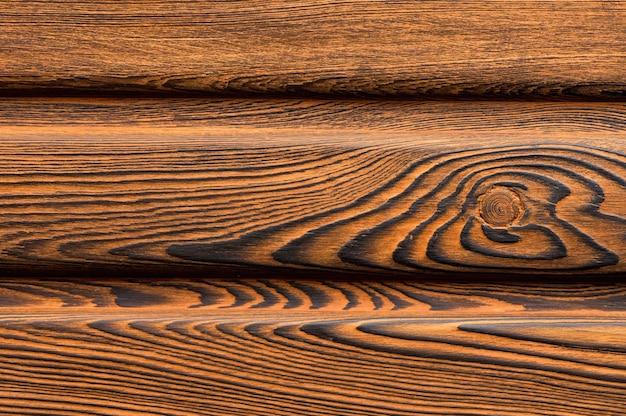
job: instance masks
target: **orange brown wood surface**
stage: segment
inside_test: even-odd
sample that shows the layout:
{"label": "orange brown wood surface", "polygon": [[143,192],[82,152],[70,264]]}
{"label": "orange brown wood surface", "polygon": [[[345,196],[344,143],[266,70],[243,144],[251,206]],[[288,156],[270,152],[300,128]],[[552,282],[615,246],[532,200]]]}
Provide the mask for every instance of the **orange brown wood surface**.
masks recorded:
{"label": "orange brown wood surface", "polygon": [[425,1],[325,1],[295,0],[215,1],[204,0],[175,2],[158,0],[108,1],[4,1],[0,2],[0,94],[16,93],[33,95],[150,93],[155,94],[253,94],[403,97],[549,97],[624,100],[626,53],[626,1],[465,1],[447,0]]}
{"label": "orange brown wood surface", "polygon": [[622,1],[179,1],[7,1],[0,2],[0,415],[551,415],[626,415],[626,2]]}
{"label": "orange brown wood surface", "polygon": [[174,270],[197,269],[212,273],[233,266],[286,268],[295,271],[373,273],[377,275],[445,273],[617,274],[626,271],[626,155],[626,106],[622,103],[433,102],[282,100],[166,100],[124,99],[6,99],[1,102],[0,183],[1,266],[13,273],[50,273],[51,268],[69,272],[142,267]]}
{"label": "orange brown wood surface", "polygon": [[626,404],[626,361],[625,286],[621,284],[489,284],[361,281],[354,282],[269,279],[233,281],[95,281],[87,282],[12,280],[0,282],[0,409],[3,414],[38,415],[268,415],[623,415]]}

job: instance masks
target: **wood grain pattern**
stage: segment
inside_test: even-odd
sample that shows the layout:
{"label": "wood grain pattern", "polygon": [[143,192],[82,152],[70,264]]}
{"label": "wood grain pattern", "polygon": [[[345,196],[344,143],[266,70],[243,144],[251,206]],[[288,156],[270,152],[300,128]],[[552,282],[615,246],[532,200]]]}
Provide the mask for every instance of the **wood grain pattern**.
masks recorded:
{"label": "wood grain pattern", "polygon": [[0,156],[0,238],[2,267],[6,272],[49,273],[53,269],[89,273],[98,268],[196,268],[202,274],[234,265],[384,274],[465,273],[623,273],[626,269],[626,209],[623,202],[626,197],[626,105],[619,103],[530,103],[496,102],[471,103],[272,100],[101,100],[57,99],[45,100],[2,100]]}
{"label": "wood grain pattern", "polygon": [[626,341],[625,308],[626,287],[622,284],[601,285],[535,284],[443,284],[406,282],[265,280],[222,281],[200,280],[67,282],[63,281],[6,280],[0,281],[0,412],[7,415],[210,415],[413,415],[418,414],[503,415],[623,415],[626,402]]}
{"label": "wood grain pattern", "polygon": [[626,406],[626,158],[626,37],[626,2],[622,1],[256,1],[8,1],[0,6],[0,415],[37,415],[624,415]]}
{"label": "wood grain pattern", "polygon": [[626,56],[626,2],[622,1],[379,1],[290,1],[282,0],[233,2],[204,0],[179,2],[159,1],[8,1],[0,2],[0,93],[4,95],[149,94],[174,95],[205,94],[250,94],[393,97],[441,96],[445,97],[570,98],[624,100]]}

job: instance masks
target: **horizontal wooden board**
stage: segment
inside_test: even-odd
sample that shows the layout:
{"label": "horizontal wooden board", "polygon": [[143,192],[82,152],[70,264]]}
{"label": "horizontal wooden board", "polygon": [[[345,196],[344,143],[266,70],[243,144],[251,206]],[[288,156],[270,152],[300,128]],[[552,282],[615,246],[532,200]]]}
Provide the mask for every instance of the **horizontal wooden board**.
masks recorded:
{"label": "horizontal wooden board", "polygon": [[507,317],[517,316],[558,318],[565,316],[578,319],[594,316],[600,318],[623,318],[626,313],[626,284],[622,282],[603,283],[577,282],[548,283],[524,280],[501,283],[492,282],[389,280],[363,278],[354,280],[334,279],[299,279],[266,277],[259,279],[190,279],[183,276],[174,276],[168,279],[125,279],[118,276],[106,279],[78,280],[48,278],[42,279],[7,277],[0,278],[0,315],[40,316],[62,314],[92,314],[115,315],[136,314],[148,316],[169,315],[206,316],[210,314],[257,317],[266,314],[278,316],[318,314],[354,314],[367,317],[399,315],[422,317],[496,316]]}
{"label": "horizontal wooden board", "polygon": [[626,338],[625,285],[485,284],[417,284],[411,281],[397,282],[286,281],[270,280],[211,281],[167,280],[146,282],[100,281],[81,283],[62,281],[2,280],[0,286],[0,409],[4,415],[268,415],[448,415],[621,415],[626,404]]}
{"label": "horizontal wooden board", "polygon": [[623,100],[625,91],[626,43],[626,1],[452,1],[349,1],[345,2],[272,0],[268,1],[187,1],[175,3],[160,0],[106,1],[34,1],[10,0],[0,2],[0,94],[166,94],[250,94],[350,96],[543,97]]}
{"label": "horizontal wooden board", "polygon": [[0,102],[0,267],[7,273],[93,272],[97,270],[178,273],[182,270],[219,274],[229,269],[233,276],[250,267],[278,268],[273,273],[328,272],[423,275],[441,273],[620,274],[626,271],[626,129],[626,105],[621,103],[407,102],[288,100],[167,100],[6,99]]}

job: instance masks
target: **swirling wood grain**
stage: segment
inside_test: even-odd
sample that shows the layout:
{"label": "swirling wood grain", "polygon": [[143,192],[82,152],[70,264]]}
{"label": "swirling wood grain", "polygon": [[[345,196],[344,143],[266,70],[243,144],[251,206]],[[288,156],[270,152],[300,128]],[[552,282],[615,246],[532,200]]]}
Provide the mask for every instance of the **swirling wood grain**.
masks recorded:
{"label": "swirling wood grain", "polygon": [[7,415],[243,415],[413,415],[417,414],[544,415],[621,415],[626,403],[626,301],[626,287],[622,284],[521,284],[433,283],[362,281],[211,280],[105,281],[5,280],[0,281],[0,413]]}
{"label": "swirling wood grain", "polygon": [[[336,257],[345,263],[390,269],[403,267],[454,270],[459,267],[556,270],[585,269],[616,265],[624,255],[621,250],[626,229],[626,208],[621,201],[626,196],[625,159],[622,155],[583,147],[521,146],[446,154],[413,164],[398,176],[347,208],[266,230],[261,230],[224,243],[175,245],[167,249],[170,255],[216,262],[245,261],[247,247],[272,247],[272,257],[279,262],[324,267]],[[506,195],[504,213],[492,212],[486,214],[488,199],[497,193]],[[269,245],[283,235],[291,235],[304,234],[283,244]],[[613,196],[606,202],[605,190]]]}
{"label": "swirling wood grain", "polygon": [[620,273],[625,272],[626,198],[625,104],[433,103],[224,100],[175,100],[166,104],[153,100],[54,100],[6,100],[1,102],[0,183],[0,268],[6,273],[137,273],[193,273],[197,276],[239,275],[247,269],[265,267],[264,274],[323,270],[338,273],[410,274],[447,273]]}

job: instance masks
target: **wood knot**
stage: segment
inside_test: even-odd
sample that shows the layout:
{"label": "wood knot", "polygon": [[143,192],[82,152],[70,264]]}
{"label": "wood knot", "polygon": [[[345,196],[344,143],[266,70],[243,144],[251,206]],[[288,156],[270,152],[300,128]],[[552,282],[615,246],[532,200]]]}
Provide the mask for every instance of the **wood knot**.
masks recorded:
{"label": "wood knot", "polygon": [[513,223],[523,212],[523,206],[519,195],[515,192],[505,187],[493,187],[479,198],[480,216],[486,223],[494,227],[505,227]]}

